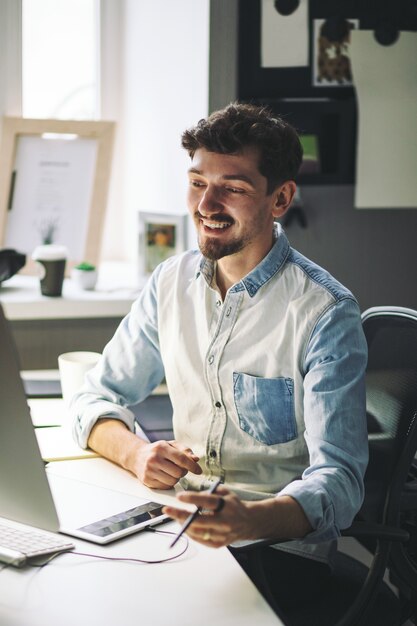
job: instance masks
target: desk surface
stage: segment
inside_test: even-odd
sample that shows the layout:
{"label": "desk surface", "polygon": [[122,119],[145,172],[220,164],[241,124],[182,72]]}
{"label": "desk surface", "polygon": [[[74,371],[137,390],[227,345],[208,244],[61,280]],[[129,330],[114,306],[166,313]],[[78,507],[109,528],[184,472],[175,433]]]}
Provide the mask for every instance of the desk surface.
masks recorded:
{"label": "desk surface", "polygon": [[[110,626],[117,624],[124,626],[194,626],[198,624],[202,626],[251,626],[258,624],[269,626],[282,624],[226,548],[211,549],[191,541],[187,552],[175,561],[154,565],[122,561],[108,561],[64,553],[40,570],[29,567],[18,569],[10,567],[0,570],[0,623],[9,626]],[[115,557],[128,557],[150,559],[166,554],[169,536],[143,532],[107,546],[98,546],[76,539],[76,551]],[[126,492],[145,493],[149,491],[131,476],[101,458],[51,464],[49,470],[65,474],[71,467],[92,482],[103,481],[107,484],[109,476],[121,487],[125,478]],[[178,526],[172,522],[159,529],[176,531]],[[172,492],[165,492],[165,498],[172,498]]]}
{"label": "desk surface", "polygon": [[68,277],[64,281],[62,297],[50,297],[42,296],[40,292],[39,278],[33,276],[17,275],[4,282],[0,288],[0,299],[4,307],[6,315],[10,320],[45,319],[65,319],[115,317],[122,317],[129,311],[132,303],[140,291],[140,282],[133,267],[122,263],[117,263],[100,265],[99,272],[99,278],[96,290],[90,291],[83,290],[76,286]]}

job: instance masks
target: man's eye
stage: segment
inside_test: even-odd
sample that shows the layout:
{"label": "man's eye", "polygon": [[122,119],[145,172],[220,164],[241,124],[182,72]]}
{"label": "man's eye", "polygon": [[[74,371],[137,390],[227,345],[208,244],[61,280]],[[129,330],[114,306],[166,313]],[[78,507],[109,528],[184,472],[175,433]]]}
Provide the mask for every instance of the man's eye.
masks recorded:
{"label": "man's eye", "polygon": [[194,187],[203,187],[204,185],[205,184],[200,181],[196,180],[190,180],[190,185]]}
{"label": "man's eye", "polygon": [[244,193],[244,190],[239,188],[232,187],[228,187],[225,189],[229,192],[233,193],[240,194]]}

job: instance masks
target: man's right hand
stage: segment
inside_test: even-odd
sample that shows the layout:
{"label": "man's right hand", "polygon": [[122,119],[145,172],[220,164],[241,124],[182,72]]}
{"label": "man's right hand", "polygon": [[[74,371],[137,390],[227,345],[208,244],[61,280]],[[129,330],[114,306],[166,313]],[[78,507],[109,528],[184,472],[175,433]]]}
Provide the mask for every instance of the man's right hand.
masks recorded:
{"label": "man's right hand", "polygon": [[134,474],[148,487],[162,489],[170,489],[184,476],[189,472],[196,474],[201,474],[202,470],[198,463],[198,458],[191,449],[174,441],[157,441],[153,443],[146,442],[130,431],[120,420],[108,419],[100,419],[92,429],[88,442],[88,446],[103,456],[120,465]]}
{"label": "man's right hand", "polygon": [[175,441],[165,441],[161,440],[153,443],[146,443],[133,452],[129,465],[131,464],[132,470],[139,479],[147,486],[152,488],[165,489],[171,488],[184,476],[189,472],[196,474],[201,474],[203,469],[197,464],[198,458],[191,449],[184,446]]}

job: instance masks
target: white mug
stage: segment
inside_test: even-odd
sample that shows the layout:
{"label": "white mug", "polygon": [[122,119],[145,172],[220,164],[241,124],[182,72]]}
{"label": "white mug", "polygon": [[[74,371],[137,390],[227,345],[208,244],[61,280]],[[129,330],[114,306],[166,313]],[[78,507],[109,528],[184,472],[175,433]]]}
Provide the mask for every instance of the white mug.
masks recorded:
{"label": "white mug", "polygon": [[86,372],[95,366],[101,356],[100,353],[85,351],[77,351],[75,352],[68,352],[58,356],[58,362],[61,384],[63,399],[68,408],[72,398],[76,392],[77,393],[84,383],[84,379]]}

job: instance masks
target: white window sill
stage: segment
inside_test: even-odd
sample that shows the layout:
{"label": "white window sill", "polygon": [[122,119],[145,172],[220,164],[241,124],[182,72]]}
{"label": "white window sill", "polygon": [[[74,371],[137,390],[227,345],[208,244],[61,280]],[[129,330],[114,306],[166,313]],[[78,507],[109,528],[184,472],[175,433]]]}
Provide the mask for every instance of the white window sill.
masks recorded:
{"label": "white window sill", "polygon": [[92,291],[81,290],[69,277],[64,280],[62,297],[47,297],[40,294],[39,278],[33,276],[17,275],[3,283],[0,288],[0,301],[9,320],[61,319],[121,317],[128,313],[133,302],[140,292],[140,282],[137,275],[137,270],[133,265],[122,263],[103,263],[99,268],[99,276],[96,289]]}

